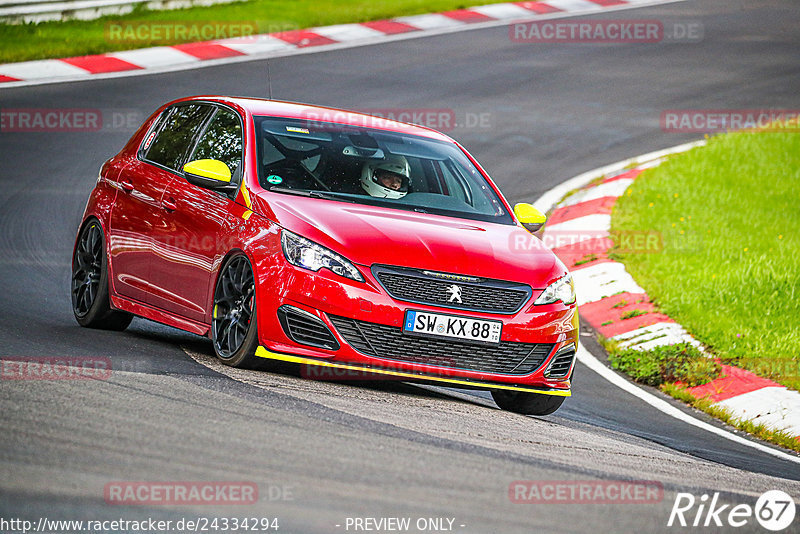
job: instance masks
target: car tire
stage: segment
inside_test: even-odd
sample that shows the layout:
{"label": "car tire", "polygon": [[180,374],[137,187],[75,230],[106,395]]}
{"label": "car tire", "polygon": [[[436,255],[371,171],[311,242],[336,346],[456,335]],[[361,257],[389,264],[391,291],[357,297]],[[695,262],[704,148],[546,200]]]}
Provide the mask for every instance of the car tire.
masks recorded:
{"label": "car tire", "polygon": [[503,390],[493,390],[492,395],[496,403],[501,409],[520,414],[542,416],[554,413],[563,404],[565,396],[541,394],[527,392]]}
{"label": "car tire", "polygon": [[93,219],[87,222],[82,229],[77,240],[73,256],[71,282],[71,296],[73,313],[79,325],[84,327],[120,331],[125,330],[134,316],[128,313],[112,309],[110,305],[107,258],[103,231],[98,221]]}
{"label": "car tire", "polygon": [[258,360],[254,353],[258,347],[257,316],[254,274],[248,258],[242,253],[229,258],[220,270],[215,289],[212,316],[211,338],[216,356],[223,363],[234,367],[253,368]]}

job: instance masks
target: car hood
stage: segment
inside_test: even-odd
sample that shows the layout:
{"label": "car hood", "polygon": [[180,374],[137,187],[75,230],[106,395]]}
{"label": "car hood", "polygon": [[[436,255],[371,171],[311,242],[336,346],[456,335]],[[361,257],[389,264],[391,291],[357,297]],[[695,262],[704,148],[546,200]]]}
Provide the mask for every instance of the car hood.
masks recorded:
{"label": "car hood", "polygon": [[258,199],[267,202],[276,222],[282,227],[310,239],[343,255],[355,263],[367,266],[378,264],[401,266],[511,281],[529,284],[536,289],[542,289],[566,272],[566,268],[542,242],[519,226],[484,222],[320,199],[274,194],[268,194],[268,198]]}

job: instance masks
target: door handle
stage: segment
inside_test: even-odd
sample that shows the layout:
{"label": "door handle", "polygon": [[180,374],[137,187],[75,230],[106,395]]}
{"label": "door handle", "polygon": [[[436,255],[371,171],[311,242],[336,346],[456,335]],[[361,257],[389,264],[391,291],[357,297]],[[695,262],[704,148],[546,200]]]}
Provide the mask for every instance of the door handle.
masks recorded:
{"label": "door handle", "polygon": [[170,198],[165,199],[162,201],[162,205],[165,210],[169,211],[173,211],[177,209],[177,204],[175,200],[175,199],[170,197]]}
{"label": "door handle", "polygon": [[133,191],[134,187],[134,186],[129,180],[125,179],[124,178],[121,182],[120,180],[120,185],[123,190],[127,192],[129,192]]}

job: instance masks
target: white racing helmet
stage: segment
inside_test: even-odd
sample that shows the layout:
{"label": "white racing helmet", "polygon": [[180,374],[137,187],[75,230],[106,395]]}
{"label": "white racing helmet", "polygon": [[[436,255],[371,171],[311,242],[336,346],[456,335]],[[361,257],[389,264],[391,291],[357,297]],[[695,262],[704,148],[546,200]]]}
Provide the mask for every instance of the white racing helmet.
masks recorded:
{"label": "white racing helmet", "polygon": [[[364,163],[362,170],[361,184],[364,190],[371,196],[381,198],[400,199],[407,195],[410,175],[410,166],[404,156],[390,154],[386,156],[384,160],[376,161],[368,161]],[[392,186],[383,185],[392,182]]]}

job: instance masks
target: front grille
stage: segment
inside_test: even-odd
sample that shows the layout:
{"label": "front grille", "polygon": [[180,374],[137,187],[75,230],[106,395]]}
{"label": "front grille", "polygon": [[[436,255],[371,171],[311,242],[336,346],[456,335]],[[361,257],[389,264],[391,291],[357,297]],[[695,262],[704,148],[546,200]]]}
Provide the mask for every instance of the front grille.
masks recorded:
{"label": "front grille", "polygon": [[320,319],[312,314],[291,306],[285,305],[278,308],[278,314],[279,320],[287,336],[297,343],[310,346],[323,348],[331,350],[337,350],[341,347],[330,330]]}
{"label": "front grille", "polygon": [[565,378],[568,374],[572,365],[573,360],[575,356],[575,350],[573,346],[561,350],[557,353],[548,367],[544,374],[548,378]]}
{"label": "front grille", "polygon": [[[453,309],[509,314],[518,312],[532,294],[530,286],[524,284],[441,273],[435,273],[413,269],[383,266],[373,266],[373,273],[390,295],[397,300],[445,307]],[[454,297],[454,293],[458,293],[458,297]]]}
{"label": "front grille", "polygon": [[479,345],[450,340],[440,340],[403,334],[401,328],[329,315],[330,320],[347,343],[357,350],[369,356],[398,361],[484,372],[519,375],[529,374],[539,368],[552,350],[553,344],[544,344],[509,342],[501,342],[495,345]]}

